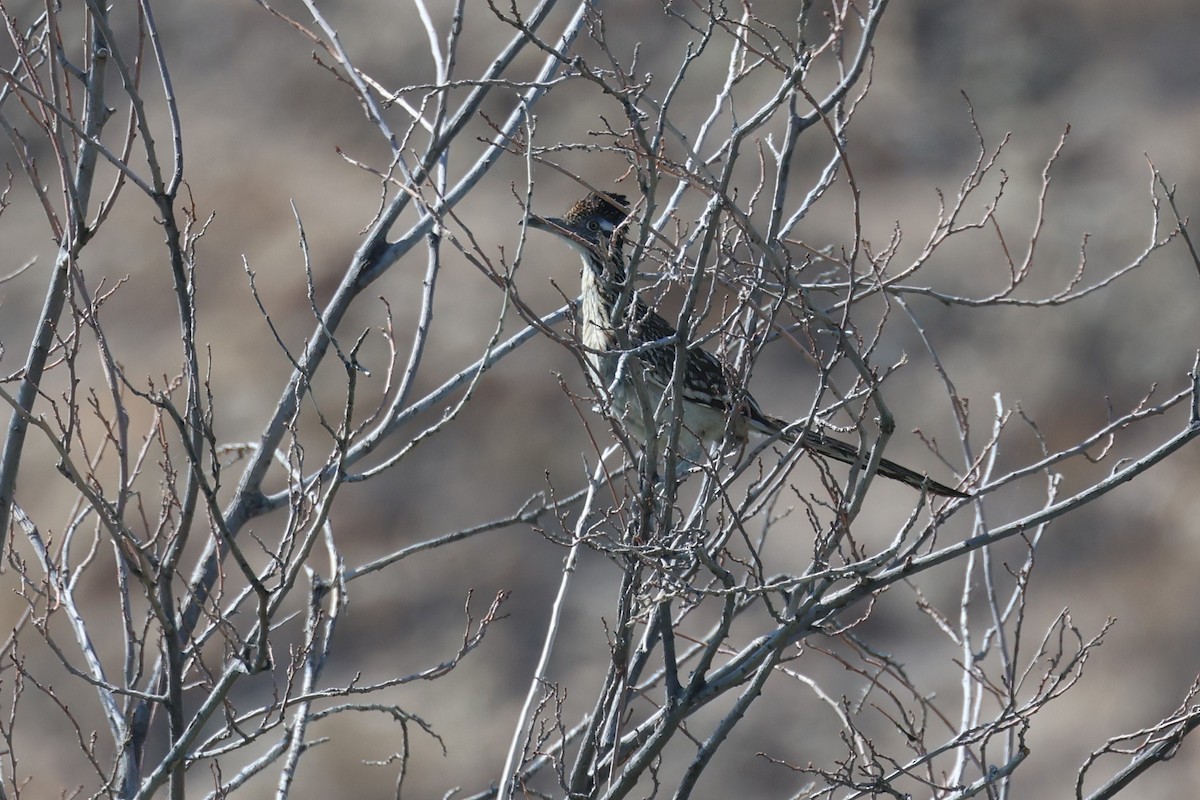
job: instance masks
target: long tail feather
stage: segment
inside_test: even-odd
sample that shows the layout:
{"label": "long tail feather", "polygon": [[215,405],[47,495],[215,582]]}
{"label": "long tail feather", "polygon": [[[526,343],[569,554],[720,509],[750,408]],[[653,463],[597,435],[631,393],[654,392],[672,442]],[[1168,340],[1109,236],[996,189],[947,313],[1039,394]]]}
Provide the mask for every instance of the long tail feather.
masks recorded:
{"label": "long tail feather", "polygon": [[[887,459],[882,459],[879,464],[878,474],[886,478],[897,481],[918,489],[925,489],[936,495],[955,498],[969,498],[971,495],[947,486],[911,469]],[[810,429],[804,434],[803,446],[814,453],[848,464],[855,464],[859,459],[859,451],[856,446],[828,436],[818,431]],[[783,429],[787,423],[770,418],[763,419],[773,427]],[[797,436],[786,431],[783,435],[785,441],[796,442]]]}

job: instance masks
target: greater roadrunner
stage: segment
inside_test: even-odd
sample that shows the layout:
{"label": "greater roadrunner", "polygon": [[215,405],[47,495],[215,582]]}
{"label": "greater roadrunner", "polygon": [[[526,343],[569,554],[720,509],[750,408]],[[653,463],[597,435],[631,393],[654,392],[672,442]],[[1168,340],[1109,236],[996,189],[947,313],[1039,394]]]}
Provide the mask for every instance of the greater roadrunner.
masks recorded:
{"label": "greater roadrunner", "polygon": [[[622,195],[593,193],[574,204],[564,218],[529,216],[530,226],[558,235],[579,253],[583,262],[580,310],[581,341],[601,389],[609,394],[613,412],[623,420],[626,430],[643,445],[662,434],[654,418],[670,408],[670,401],[664,399],[674,371],[676,329],[635,295],[627,304],[623,317],[627,323],[612,318],[620,304],[627,277],[622,226],[628,215],[628,200]],[[734,397],[718,358],[699,347],[690,347],[683,367],[682,412],[677,451],[684,460],[695,463],[704,453],[724,442],[745,445],[750,430],[795,444],[798,435],[783,421],[766,415],[748,392]],[[939,495],[964,498],[970,496],[884,458],[878,466],[878,474]],[[809,429],[803,431],[803,446],[814,453],[850,464],[859,461],[859,448]],[[648,420],[643,410],[646,406],[652,414]]]}

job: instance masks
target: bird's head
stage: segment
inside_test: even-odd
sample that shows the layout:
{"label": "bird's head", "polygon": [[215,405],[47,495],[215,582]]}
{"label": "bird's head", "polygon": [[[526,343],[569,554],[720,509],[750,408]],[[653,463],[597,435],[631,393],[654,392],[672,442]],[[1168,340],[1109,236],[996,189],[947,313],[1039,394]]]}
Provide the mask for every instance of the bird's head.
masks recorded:
{"label": "bird's head", "polygon": [[625,241],[620,229],[628,214],[628,200],[624,195],[592,193],[575,203],[563,217],[543,217],[531,214],[528,221],[532,227],[558,235],[580,252],[589,263],[595,263],[598,256],[601,263],[621,254]]}

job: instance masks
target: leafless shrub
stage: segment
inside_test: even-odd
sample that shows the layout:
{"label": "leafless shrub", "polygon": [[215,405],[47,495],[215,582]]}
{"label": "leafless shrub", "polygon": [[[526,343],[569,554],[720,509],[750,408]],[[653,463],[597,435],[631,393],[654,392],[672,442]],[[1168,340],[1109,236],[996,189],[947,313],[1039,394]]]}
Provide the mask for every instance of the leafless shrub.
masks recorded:
{"label": "leafless shrub", "polygon": [[[290,342],[247,257],[244,283],[291,371],[253,442],[225,442],[214,423],[230,401],[210,381],[211,347],[199,335],[208,213],[188,185],[187,134],[171,75],[171,47],[148,3],[112,10],[91,0],[80,10],[5,11],[9,43],[0,106],[11,166],[0,209],[19,183],[22,203],[38,205],[57,253],[53,265],[28,263],[7,280],[45,280],[45,300],[21,361],[10,343],[1,396],[12,412],[0,461],[0,529],[8,532],[6,582],[25,608],[4,649],[3,796],[27,794],[32,716],[53,713],[73,735],[53,743],[85,766],[58,788],[64,796],[230,795],[269,778],[281,798],[295,792],[300,765],[325,740],[312,729],[335,716],[384,714],[400,731],[391,769],[398,797],[412,766],[412,736],[453,747],[436,720],[409,710],[402,687],[442,679],[493,642],[509,593],[466,598],[457,649],[424,652],[420,671],[333,680],[326,668],[347,637],[335,635],[358,580],[383,572],[399,585],[423,569],[416,556],[510,526],[535,527],[566,555],[525,703],[508,745],[480,755],[496,781],[455,796],[686,797],[703,785],[719,750],[742,747],[738,726],[769,684],[778,684],[830,746],[828,759],[762,752],[799,798],[1007,796],[1039,715],[1075,686],[1109,629],[1081,630],[1066,610],[1051,619],[1029,618],[1026,591],[1051,523],[1162,464],[1200,432],[1198,375],[1169,374],[1101,426],[1064,447],[1000,396],[991,408],[970,407],[956,387],[954,360],[942,357],[928,309],[1058,308],[1130,281],[1167,247],[1195,254],[1172,189],[1151,164],[1144,251],[1118,268],[1091,268],[1084,247],[1075,273],[1056,286],[1034,258],[1049,213],[1047,195],[1067,134],[1046,160],[1034,221],[1018,236],[997,221],[1006,193],[1005,148],[977,125],[978,153],[914,257],[902,256],[900,228],[884,243],[868,238],[852,130],[871,83],[874,41],[888,3],[807,3],[776,18],[745,5],[661,2],[654,12],[688,44],[653,56],[674,71],[651,75],[641,64],[652,44],[613,30],[605,5],[582,2],[555,16],[556,4],[456,3],[445,18],[419,0],[409,15],[428,33],[428,77],[401,86],[371,75],[315,2],[292,13],[262,4],[352,96],[388,151],[383,160],[344,153],[348,166],[377,177],[381,199],[329,297],[319,289],[303,215],[294,213],[311,328],[301,348]],[[802,425],[827,427],[858,443],[862,460],[848,472],[770,440],[687,470],[644,460],[615,415],[588,411],[606,387],[568,381],[592,445],[582,487],[555,473],[546,492],[474,526],[348,560],[334,522],[348,484],[378,480],[442,445],[475,390],[540,334],[581,355],[570,297],[548,315],[523,294],[531,239],[506,252],[459,206],[502,164],[521,164],[528,180],[492,205],[510,216],[551,203],[534,176],[564,175],[579,192],[619,190],[635,200],[628,230],[640,293],[679,328],[677,355],[696,342],[719,354],[743,391],[761,355],[782,350],[809,361],[817,381]],[[83,264],[126,207],[157,222],[178,325],[178,360],[168,376],[126,359],[112,341],[111,298],[141,291],[136,280],[99,280]],[[896,376],[914,370],[943,391],[920,421],[957,436],[928,437],[930,472],[959,475],[972,498],[948,501],[912,491],[887,505],[890,533],[862,521],[879,484],[874,475],[896,426],[890,401]],[[623,579],[600,616],[609,637],[599,684],[563,683],[550,667],[577,565],[589,549],[618,565]],[[436,334],[458,323],[433,311],[448,257],[471,264],[497,288],[487,343],[434,387],[423,382]],[[1079,797],[1104,755],[1123,754],[1091,796],[1108,797],[1172,753],[1197,723],[1193,689],[1176,712],[1138,733],[1101,735],[1077,782]],[[926,676],[871,640],[870,620],[889,604],[915,605],[941,634],[929,647],[958,672],[959,696],[930,696]],[[425,260],[414,326],[399,331],[386,304],[366,329],[347,321],[383,274]],[[936,258],[957,241],[988,241],[1002,256],[977,283],[948,279]],[[560,139],[536,111],[572,91],[593,105],[599,129]],[[917,579],[934,568],[962,573],[962,594],[952,607],[924,596]],[[832,244],[804,239],[805,217],[827,207],[840,208],[846,239]],[[465,75],[460,58],[482,29],[507,36],[480,72]],[[772,546],[801,529],[813,537],[804,565],[781,571]],[[1082,459],[1108,467],[1084,488],[1063,490],[1059,470]],[[1171,423],[1147,452],[1129,457],[1120,445],[1156,417]],[[1014,468],[1001,455],[1009,441],[1032,433],[1043,454]],[[615,185],[573,167],[578,152],[624,168]],[[1001,522],[988,501],[1011,488],[1022,512]],[[921,351],[896,357],[898,332],[917,333]],[[851,678],[852,695],[821,678],[832,666]],[[38,514],[25,511],[36,496],[70,499]],[[1005,540],[1022,543],[1018,560],[992,553]],[[256,676],[269,676],[269,691],[237,695]],[[567,699],[583,697],[589,710],[574,717]],[[824,161],[799,164],[801,144]]]}

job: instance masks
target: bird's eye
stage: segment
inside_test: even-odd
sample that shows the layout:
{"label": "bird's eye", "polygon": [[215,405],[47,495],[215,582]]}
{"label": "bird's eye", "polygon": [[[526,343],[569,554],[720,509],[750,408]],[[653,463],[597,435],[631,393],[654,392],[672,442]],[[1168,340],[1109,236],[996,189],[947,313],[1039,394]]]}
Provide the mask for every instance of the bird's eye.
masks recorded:
{"label": "bird's eye", "polygon": [[599,231],[600,227],[599,221],[594,220],[589,220],[586,227],[590,231],[594,232]]}

